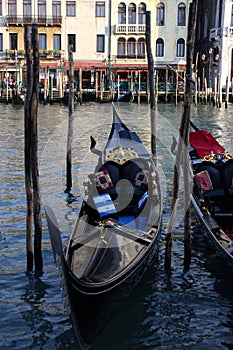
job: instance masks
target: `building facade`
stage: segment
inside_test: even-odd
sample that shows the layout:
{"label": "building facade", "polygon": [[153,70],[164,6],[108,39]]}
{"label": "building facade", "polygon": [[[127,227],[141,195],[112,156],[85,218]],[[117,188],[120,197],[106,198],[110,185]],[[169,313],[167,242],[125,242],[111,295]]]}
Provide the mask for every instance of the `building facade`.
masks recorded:
{"label": "building facade", "polygon": [[233,0],[199,0],[198,9],[198,17],[196,41],[196,54],[198,58],[198,73],[203,85],[204,78],[206,78],[208,86],[213,89],[217,78],[220,82],[220,86],[224,88],[226,85],[226,81],[232,81],[233,75]]}
{"label": "building facade", "polygon": [[112,84],[120,80],[132,83],[147,81],[147,62],[145,42],[146,16],[146,11],[151,11],[151,47],[158,78],[162,81],[174,81],[174,72],[178,71],[184,73],[186,62],[186,42],[189,4],[192,0],[176,0],[150,1],[133,0],[118,1],[114,0],[98,1],[83,0],[79,1],[73,0],[0,0],[0,76],[2,81],[12,75],[19,85],[25,80],[24,37],[24,26],[33,23],[38,24],[39,38],[40,72],[40,81],[44,82],[48,77],[54,88],[59,88],[69,77],[68,47],[72,44],[75,73],[75,80],[80,81],[81,88],[109,89]]}

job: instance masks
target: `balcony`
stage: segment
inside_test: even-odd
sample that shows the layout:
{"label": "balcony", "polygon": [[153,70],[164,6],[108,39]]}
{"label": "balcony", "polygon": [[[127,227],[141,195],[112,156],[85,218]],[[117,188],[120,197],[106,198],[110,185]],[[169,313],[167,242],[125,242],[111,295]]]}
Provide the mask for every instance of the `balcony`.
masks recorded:
{"label": "balcony", "polygon": [[219,40],[221,38],[222,32],[222,28],[214,28],[210,29],[210,39],[213,40]]}
{"label": "balcony", "polygon": [[128,25],[124,24],[120,24],[115,26],[114,34],[145,34],[146,29],[146,25],[142,24],[132,24]]}
{"label": "balcony", "polygon": [[6,16],[6,25],[9,26],[21,26],[29,24],[37,24],[40,26],[61,26],[62,24],[62,17],[52,17],[32,16],[25,16],[21,17],[15,16]]}
{"label": "balcony", "polygon": [[[16,61],[20,60],[25,59],[25,50],[8,50],[0,52],[0,61],[10,61],[8,62]],[[62,51],[58,50],[39,50],[39,57],[43,59],[52,59],[56,60],[61,58]]]}

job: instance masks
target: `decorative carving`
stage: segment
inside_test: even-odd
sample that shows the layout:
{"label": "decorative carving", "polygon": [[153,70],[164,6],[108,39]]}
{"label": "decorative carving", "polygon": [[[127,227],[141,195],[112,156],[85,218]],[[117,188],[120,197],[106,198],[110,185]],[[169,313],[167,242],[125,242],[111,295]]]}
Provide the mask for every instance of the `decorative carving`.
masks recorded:
{"label": "decorative carving", "polygon": [[105,161],[111,161],[116,162],[116,163],[121,165],[131,159],[138,158],[138,155],[133,149],[129,148],[124,148],[120,145],[121,146],[117,146],[116,148],[109,152],[110,153],[106,156]]}
{"label": "decorative carving", "polygon": [[221,153],[219,152],[215,154],[214,154],[212,150],[211,153],[208,155],[203,157],[202,160],[205,161],[216,162],[223,161],[227,161],[231,159],[233,159],[233,155],[226,151],[223,152],[225,153]]}

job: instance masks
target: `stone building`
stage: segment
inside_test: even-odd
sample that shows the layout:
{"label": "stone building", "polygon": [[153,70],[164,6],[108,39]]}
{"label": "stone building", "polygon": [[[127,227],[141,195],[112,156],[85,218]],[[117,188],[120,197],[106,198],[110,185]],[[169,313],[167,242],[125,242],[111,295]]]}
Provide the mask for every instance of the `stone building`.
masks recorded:
{"label": "stone building", "polygon": [[81,89],[109,89],[120,81],[128,84],[128,88],[132,88],[133,84],[147,84],[147,62],[145,42],[146,11],[151,11],[151,45],[157,74],[159,82],[173,83],[178,71],[181,77],[184,73],[186,62],[186,42],[189,4],[192,0],[144,0],[125,0],[121,1],[111,0],[99,0],[95,1],[85,0],[12,0],[4,1],[0,0],[0,76],[2,80],[12,75],[20,85],[25,79],[24,38],[24,26],[33,23],[38,24],[39,37],[40,69],[40,81],[44,84],[47,78],[52,89],[62,89],[69,76],[68,49],[69,45],[73,44],[73,54],[75,70],[75,80],[79,82]]}
{"label": "stone building", "polygon": [[219,78],[220,82],[220,86],[225,87],[226,85],[226,80],[231,81],[233,77],[233,0],[199,0],[198,9],[198,17],[196,41],[196,48],[195,48],[198,59],[198,74],[203,84],[204,77],[206,77],[208,85],[213,90],[216,79]]}

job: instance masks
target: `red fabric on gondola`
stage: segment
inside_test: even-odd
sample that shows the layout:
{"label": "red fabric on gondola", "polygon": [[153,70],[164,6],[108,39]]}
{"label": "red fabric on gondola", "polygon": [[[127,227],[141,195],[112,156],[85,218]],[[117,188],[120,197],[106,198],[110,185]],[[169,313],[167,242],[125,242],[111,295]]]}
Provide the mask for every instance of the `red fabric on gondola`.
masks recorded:
{"label": "red fabric on gondola", "polygon": [[205,130],[197,130],[199,131],[191,132],[190,135],[190,143],[196,150],[199,157],[202,158],[208,155],[213,151],[214,154],[219,153],[217,152],[223,153],[225,150],[210,133]]}

